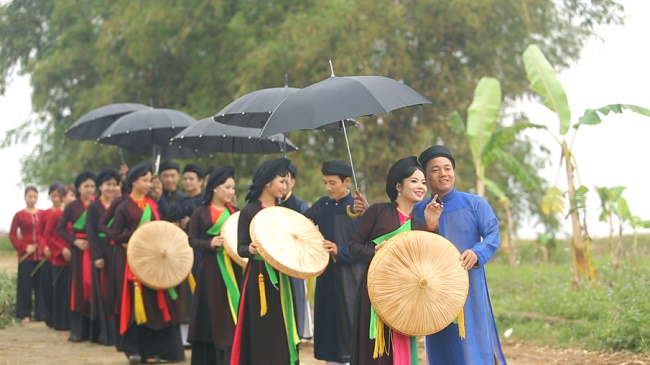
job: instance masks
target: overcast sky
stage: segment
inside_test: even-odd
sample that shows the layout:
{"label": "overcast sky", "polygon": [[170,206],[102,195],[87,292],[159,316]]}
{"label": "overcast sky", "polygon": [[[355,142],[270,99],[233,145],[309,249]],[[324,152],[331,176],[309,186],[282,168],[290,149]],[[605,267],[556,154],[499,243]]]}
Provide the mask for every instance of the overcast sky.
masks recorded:
{"label": "overcast sky", "polygon": [[[582,52],[581,60],[559,76],[567,92],[573,120],[577,121],[585,109],[618,103],[634,104],[650,108],[650,73],[648,69],[650,59],[645,50],[650,32],[650,22],[646,19],[650,11],[650,1],[628,0],[618,1],[625,6],[628,17],[625,26],[600,27],[598,33],[605,41],[592,41]],[[632,213],[650,221],[647,171],[650,164],[648,160],[650,149],[650,119],[628,112],[622,115],[608,116],[600,126],[582,126],[575,140],[574,148],[582,184],[592,189],[587,201],[589,211],[588,224],[591,236],[607,236],[609,227],[604,223],[598,222],[599,200],[594,190],[595,185],[611,187],[617,185],[627,186],[624,196],[627,200]],[[5,176],[0,183],[5,197],[0,214],[0,231],[8,231],[14,213],[24,207],[23,194],[24,185],[20,181],[20,158],[31,152],[37,141],[30,141],[29,145],[17,145],[0,151],[0,158]],[[2,116],[0,131],[3,135],[10,129],[31,117],[31,91],[28,80],[23,77],[16,77],[0,101]],[[558,119],[543,106],[535,103],[519,105],[533,122],[548,124],[557,137]],[[547,146],[554,152],[553,167],[544,173],[549,181],[556,181],[559,159],[559,145],[545,133],[531,132],[531,136],[539,143]],[[529,223],[519,233],[519,237],[533,238],[540,228]],[[45,208],[49,206],[46,192],[41,192],[38,206]],[[566,177],[562,173],[559,178],[561,188],[566,188]]]}

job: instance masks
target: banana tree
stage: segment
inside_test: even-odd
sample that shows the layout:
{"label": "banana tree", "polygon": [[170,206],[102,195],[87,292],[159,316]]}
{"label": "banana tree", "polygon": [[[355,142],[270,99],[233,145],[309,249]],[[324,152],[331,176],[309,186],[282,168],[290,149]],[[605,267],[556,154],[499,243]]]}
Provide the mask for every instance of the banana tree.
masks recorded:
{"label": "banana tree", "polygon": [[601,213],[599,217],[599,221],[608,223],[609,227],[609,245],[610,255],[613,265],[616,261],[615,244],[615,236],[614,218],[616,207],[616,203],[626,188],[623,186],[616,186],[611,188],[605,187],[595,187],[601,202]]}
{"label": "banana tree", "polygon": [[[556,185],[549,189],[545,195],[545,206],[548,214],[562,214],[564,210],[564,196],[568,194],[569,210],[568,214],[571,218],[572,228],[571,247],[574,272],[574,282],[578,286],[588,274],[591,280],[595,280],[594,271],[588,256],[590,240],[588,236],[586,222],[580,220],[580,210],[578,206],[578,201],[585,201],[583,196],[578,195],[581,191],[586,193],[587,189],[576,185],[577,163],[572,148],[578,130],[581,125],[596,125],[602,122],[600,115],[606,115],[612,112],[621,113],[626,109],[643,115],[650,116],[650,110],[629,104],[614,104],[605,106],[598,109],[588,109],[573,127],[573,133],[569,143],[566,138],[571,126],[571,112],[566,94],[552,67],[537,45],[529,45],[523,54],[523,61],[531,88],[543,98],[543,104],[557,115],[559,123],[559,134],[555,134],[547,127],[545,128],[559,144],[561,153]],[[567,191],[562,191],[557,185],[560,174],[560,169],[564,164],[567,181]]]}
{"label": "banana tree", "polygon": [[638,246],[638,230],[642,228],[646,229],[650,228],[650,221],[644,220],[640,218],[642,217],[636,216],[632,216],[630,220],[630,225],[633,229],[632,257],[632,261],[635,266],[636,264],[636,259],[638,255],[637,244]]}
{"label": "banana tree", "polygon": [[502,128],[497,128],[497,121],[501,108],[502,93],[499,81],[493,78],[485,77],[480,79],[475,89],[473,100],[467,111],[467,121],[466,125],[458,112],[451,113],[448,118],[448,124],[454,133],[464,136],[469,145],[474,163],[476,178],[476,188],[477,194],[485,198],[485,187],[497,198],[497,202],[503,209],[505,213],[505,218],[501,236],[502,247],[508,248],[510,264],[514,269],[517,265],[517,255],[513,237],[514,229],[513,217],[509,199],[499,186],[492,180],[485,176],[485,168],[492,163],[499,163],[510,171],[514,171],[516,176],[523,180],[534,181],[523,165],[515,158],[501,149],[514,141],[516,134],[526,128],[539,127],[530,123],[518,123],[510,127]]}

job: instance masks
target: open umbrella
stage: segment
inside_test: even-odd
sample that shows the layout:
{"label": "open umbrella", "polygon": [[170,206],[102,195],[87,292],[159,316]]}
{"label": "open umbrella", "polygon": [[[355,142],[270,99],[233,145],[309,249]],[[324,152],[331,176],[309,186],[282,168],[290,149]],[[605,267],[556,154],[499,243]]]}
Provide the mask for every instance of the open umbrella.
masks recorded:
{"label": "open umbrella", "polygon": [[[158,109],[154,108],[149,108],[125,115],[116,121],[107,128],[97,140],[98,143],[115,145],[129,149],[140,149],[151,148],[152,153],[156,155],[156,173],[163,150],[163,147],[168,146],[170,139],[174,137],[177,133],[197,121],[194,118],[180,111],[162,108]],[[162,156],[166,158],[171,158],[164,155]]]}
{"label": "open umbrella", "polygon": [[273,135],[262,139],[258,139],[261,129],[255,128],[249,128],[223,124],[214,122],[212,118],[206,118],[190,125],[171,139],[171,146],[183,147],[190,149],[200,156],[205,156],[215,153],[262,154],[279,153],[284,153],[288,151],[296,151],[298,148],[290,141],[285,139],[282,134]]}
{"label": "open umbrella", "polygon": [[[408,86],[398,81],[382,76],[359,76],[337,77],[332,70],[331,77],[302,89],[288,96],[272,113],[260,134],[260,138],[275,134],[293,130],[313,130],[336,121],[363,116],[369,116],[375,114],[384,114],[403,107],[427,104],[432,104],[429,100]],[[355,187],[358,187],[345,124],[343,123],[343,129],[350,159]]]}
{"label": "open umbrella", "polygon": [[[263,128],[273,111],[289,96],[301,89],[285,86],[279,87],[262,89],[251,92],[240,97],[226,106],[213,117],[214,121],[224,124],[252,128]],[[324,129],[328,129],[339,128],[341,124],[340,120],[320,126]],[[346,127],[352,126],[356,126],[356,122],[351,119],[346,121]]]}
{"label": "open umbrella", "polygon": [[115,103],[96,108],[84,115],[76,121],[67,129],[65,133],[69,138],[79,140],[95,140],[113,123],[122,116],[136,111],[151,108],[145,105],[134,103]]}

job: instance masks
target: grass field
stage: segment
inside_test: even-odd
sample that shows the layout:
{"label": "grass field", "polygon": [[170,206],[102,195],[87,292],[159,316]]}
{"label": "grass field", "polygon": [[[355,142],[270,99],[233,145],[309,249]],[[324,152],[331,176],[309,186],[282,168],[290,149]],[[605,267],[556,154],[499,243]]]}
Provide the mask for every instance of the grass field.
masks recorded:
{"label": "grass field", "polygon": [[[499,252],[486,267],[492,303],[499,331],[502,337],[505,331],[511,329],[509,339],[519,340],[541,345],[578,348],[587,350],[640,352],[650,354],[650,266],[650,235],[639,236],[637,261],[635,266],[629,256],[624,259],[619,270],[613,268],[609,254],[609,244],[607,239],[596,239],[592,244],[592,257],[597,276],[597,282],[589,282],[576,289],[572,284],[573,274],[568,243],[560,241],[553,251],[548,264],[543,263],[541,251],[534,241],[518,241],[519,265],[516,269],[509,268],[507,252]],[[15,275],[0,272],[0,328],[11,320],[15,291]],[[6,238],[0,238],[0,257],[15,261],[12,246]],[[625,247],[630,248],[632,237],[624,237]]]}

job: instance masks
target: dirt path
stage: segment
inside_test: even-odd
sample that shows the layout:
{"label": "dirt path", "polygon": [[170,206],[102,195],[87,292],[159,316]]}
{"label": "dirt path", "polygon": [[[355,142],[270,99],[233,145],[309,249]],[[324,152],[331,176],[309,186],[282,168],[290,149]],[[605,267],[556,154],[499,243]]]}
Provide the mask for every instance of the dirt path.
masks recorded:
{"label": "dirt path", "polygon": [[[116,351],[114,347],[103,346],[87,343],[72,343],[67,341],[67,334],[60,333],[46,328],[42,322],[25,324],[18,324],[0,331],[0,364],[108,364],[123,365],[128,364],[123,354]],[[530,344],[507,341],[502,345],[509,365],[545,365],[550,364],[573,365],[650,365],[650,357],[636,354],[602,354],[573,349],[559,349],[536,346]],[[311,342],[304,342],[300,347],[300,365],[322,365],[325,363],[313,359],[313,346]],[[15,272],[16,268],[16,260],[15,255],[0,254],[0,271]],[[187,361],[182,364],[190,364],[190,351],[186,350]],[[420,364],[424,364],[423,358],[424,352],[420,347]]]}

